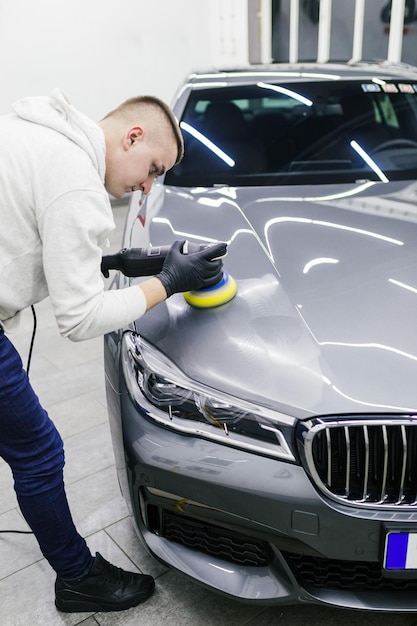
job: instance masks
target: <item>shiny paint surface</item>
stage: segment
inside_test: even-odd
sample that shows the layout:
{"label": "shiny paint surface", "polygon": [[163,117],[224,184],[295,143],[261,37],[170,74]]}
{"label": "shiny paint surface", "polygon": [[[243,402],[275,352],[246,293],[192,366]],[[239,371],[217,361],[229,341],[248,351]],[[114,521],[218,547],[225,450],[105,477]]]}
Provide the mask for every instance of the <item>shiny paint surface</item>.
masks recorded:
{"label": "shiny paint surface", "polygon": [[145,235],[155,246],[177,238],[188,238],[194,242],[227,241],[229,245],[224,266],[237,281],[238,294],[230,303],[207,311],[194,310],[178,294],[136,323],[138,331],[157,346],[193,379],[236,396],[271,406],[297,416],[337,412],[390,411],[408,412],[417,410],[413,380],[417,377],[417,335],[414,331],[417,299],[417,184],[396,182],[312,187],[251,188],[191,190],[158,188],[147,200],[150,225],[147,234],[139,220],[135,220],[129,245],[141,246]]}

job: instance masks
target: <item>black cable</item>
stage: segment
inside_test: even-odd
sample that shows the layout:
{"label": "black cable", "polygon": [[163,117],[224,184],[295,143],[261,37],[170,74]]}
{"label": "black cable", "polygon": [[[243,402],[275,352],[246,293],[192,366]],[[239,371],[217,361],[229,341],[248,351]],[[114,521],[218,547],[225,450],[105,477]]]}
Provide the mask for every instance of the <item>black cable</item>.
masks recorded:
{"label": "black cable", "polygon": [[35,337],[37,326],[37,320],[35,310],[33,305],[31,305],[31,307],[33,318],[33,328],[28,358],[27,363],[27,367],[26,369],[28,375],[29,373],[30,365],[31,361],[33,348]]}

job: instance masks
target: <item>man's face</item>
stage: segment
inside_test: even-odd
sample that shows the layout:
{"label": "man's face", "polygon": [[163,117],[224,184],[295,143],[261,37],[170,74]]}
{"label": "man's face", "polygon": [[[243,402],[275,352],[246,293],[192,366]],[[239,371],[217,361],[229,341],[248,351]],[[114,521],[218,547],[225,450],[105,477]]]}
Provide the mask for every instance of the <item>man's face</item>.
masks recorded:
{"label": "man's face", "polygon": [[177,156],[177,148],[175,140],[169,135],[163,143],[153,140],[139,127],[135,127],[126,134],[121,145],[117,149],[113,155],[109,154],[106,159],[106,170],[105,185],[108,192],[116,198],[122,198],[126,193],[139,190],[146,194],[150,191],[155,178],[174,166]]}

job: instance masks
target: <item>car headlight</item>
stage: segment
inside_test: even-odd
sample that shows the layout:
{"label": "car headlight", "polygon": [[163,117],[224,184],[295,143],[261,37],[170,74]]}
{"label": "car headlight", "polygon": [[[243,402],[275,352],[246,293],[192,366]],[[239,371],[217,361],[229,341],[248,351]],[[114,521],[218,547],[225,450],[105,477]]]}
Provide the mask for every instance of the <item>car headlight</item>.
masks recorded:
{"label": "car headlight", "polygon": [[190,379],[165,356],[134,332],[125,332],[122,341],[122,367],[127,388],[131,398],[149,418],[181,432],[210,439],[226,445],[241,448],[295,462],[295,456],[292,449],[294,418],[239,399],[230,397],[222,392],[208,388]]}

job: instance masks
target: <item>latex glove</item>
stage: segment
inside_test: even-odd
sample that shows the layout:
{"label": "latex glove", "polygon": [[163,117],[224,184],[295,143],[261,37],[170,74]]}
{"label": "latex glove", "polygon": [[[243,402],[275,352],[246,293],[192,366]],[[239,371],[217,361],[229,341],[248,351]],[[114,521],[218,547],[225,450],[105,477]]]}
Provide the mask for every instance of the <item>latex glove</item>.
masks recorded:
{"label": "latex glove", "polygon": [[172,246],[166,257],[162,270],[157,276],[161,281],[167,293],[168,297],[176,293],[210,287],[216,284],[222,280],[223,272],[223,265],[220,257],[225,256],[228,246],[224,243],[215,244],[196,252],[191,252],[184,255],[182,251],[185,241],[176,241]]}

